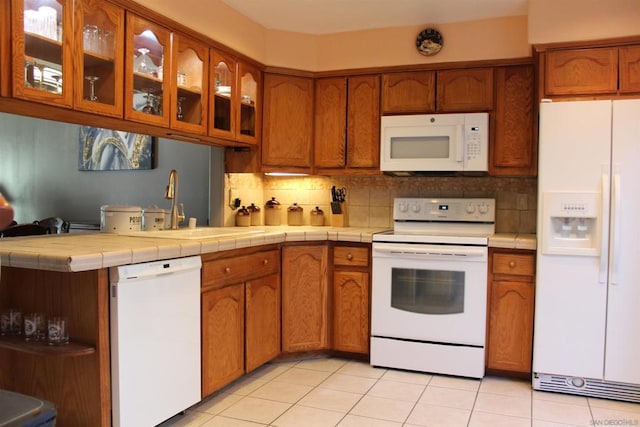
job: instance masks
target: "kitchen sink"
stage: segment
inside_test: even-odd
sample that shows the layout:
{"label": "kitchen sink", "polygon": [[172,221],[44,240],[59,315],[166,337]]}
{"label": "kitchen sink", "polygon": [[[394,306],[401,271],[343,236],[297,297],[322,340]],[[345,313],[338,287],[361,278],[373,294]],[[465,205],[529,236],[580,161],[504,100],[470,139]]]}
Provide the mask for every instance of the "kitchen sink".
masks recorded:
{"label": "kitchen sink", "polygon": [[162,230],[144,231],[121,233],[123,235],[135,237],[155,238],[178,239],[185,239],[192,240],[214,238],[249,236],[264,233],[266,230],[258,229],[253,229],[229,227],[201,227],[197,228],[189,228]]}

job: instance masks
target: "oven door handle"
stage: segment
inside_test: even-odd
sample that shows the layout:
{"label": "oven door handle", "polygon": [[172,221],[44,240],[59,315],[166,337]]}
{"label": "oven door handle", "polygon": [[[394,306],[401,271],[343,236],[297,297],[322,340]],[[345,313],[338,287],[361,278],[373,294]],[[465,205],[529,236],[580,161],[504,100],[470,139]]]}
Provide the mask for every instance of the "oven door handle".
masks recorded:
{"label": "oven door handle", "polygon": [[439,245],[416,244],[388,243],[375,243],[372,247],[372,257],[393,257],[400,258],[404,256],[411,257],[441,257],[448,256],[464,258],[468,259],[473,258],[479,260],[487,258],[487,246],[461,246]]}

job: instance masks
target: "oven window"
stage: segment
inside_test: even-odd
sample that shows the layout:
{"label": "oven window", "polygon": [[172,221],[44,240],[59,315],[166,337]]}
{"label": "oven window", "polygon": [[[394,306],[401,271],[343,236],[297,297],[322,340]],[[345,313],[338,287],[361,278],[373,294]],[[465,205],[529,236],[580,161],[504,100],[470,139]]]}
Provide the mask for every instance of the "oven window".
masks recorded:
{"label": "oven window", "polygon": [[450,314],[463,313],[464,307],[465,272],[438,270],[427,270],[400,268],[392,268],[391,306],[405,311],[427,314]]}

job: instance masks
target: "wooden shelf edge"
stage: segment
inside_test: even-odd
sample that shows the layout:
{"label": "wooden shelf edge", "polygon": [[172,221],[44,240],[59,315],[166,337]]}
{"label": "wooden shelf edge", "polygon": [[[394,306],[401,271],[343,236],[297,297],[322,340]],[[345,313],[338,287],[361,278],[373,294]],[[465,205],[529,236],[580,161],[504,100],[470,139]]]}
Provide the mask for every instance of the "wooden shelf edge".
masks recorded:
{"label": "wooden shelf edge", "polygon": [[0,337],[0,348],[8,349],[14,351],[35,355],[59,357],[78,357],[92,354],[96,352],[95,347],[75,342],[69,342],[68,344],[60,346],[50,346],[43,342],[30,342],[26,341],[21,337]]}

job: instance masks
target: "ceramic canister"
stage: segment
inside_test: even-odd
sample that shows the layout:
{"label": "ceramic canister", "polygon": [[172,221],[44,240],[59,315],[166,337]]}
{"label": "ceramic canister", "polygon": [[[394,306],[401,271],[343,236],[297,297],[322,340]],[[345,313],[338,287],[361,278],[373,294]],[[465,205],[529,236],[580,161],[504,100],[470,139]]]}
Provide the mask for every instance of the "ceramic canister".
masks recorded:
{"label": "ceramic canister", "polygon": [[287,222],[289,226],[298,226],[303,225],[303,208],[296,203],[292,203],[294,204],[287,209]]}
{"label": "ceramic canister", "polygon": [[153,206],[155,207],[148,207],[143,209],[143,221],[142,226],[143,230],[149,231],[156,230],[163,230],[165,227],[165,209],[160,208]]}
{"label": "ceramic canister", "polygon": [[256,206],[254,203],[250,203],[252,204],[246,208],[248,209],[251,214],[251,224],[252,226],[256,226],[261,224],[261,220],[260,216],[261,214],[260,207]]}
{"label": "ceramic canister", "polygon": [[267,201],[265,205],[265,225],[270,226],[277,226],[281,225],[281,206],[279,202],[272,196],[271,200]]}
{"label": "ceramic canister", "polygon": [[313,226],[323,226],[324,224],[324,212],[317,206],[311,211],[310,212],[310,225]]}
{"label": "ceramic canister", "polygon": [[142,208],[138,206],[116,205],[103,205],[100,209],[100,230],[104,232],[111,232],[116,233],[132,231],[141,231],[142,227]]}
{"label": "ceramic canister", "polygon": [[236,226],[238,226],[247,227],[251,225],[251,212],[244,206],[243,206],[237,211],[236,216]]}

